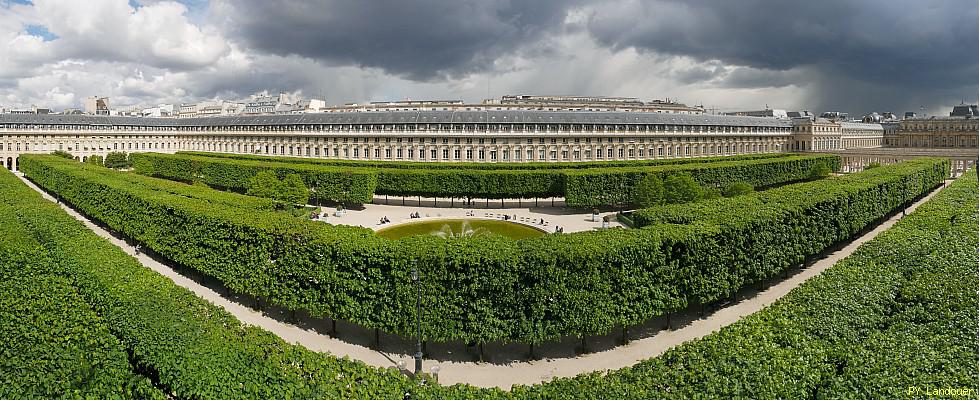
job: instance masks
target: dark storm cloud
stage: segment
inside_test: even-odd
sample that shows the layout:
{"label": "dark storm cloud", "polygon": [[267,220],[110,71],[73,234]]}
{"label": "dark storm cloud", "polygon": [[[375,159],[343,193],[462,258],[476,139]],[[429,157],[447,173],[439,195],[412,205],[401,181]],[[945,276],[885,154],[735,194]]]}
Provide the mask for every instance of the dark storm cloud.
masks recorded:
{"label": "dark storm cloud", "polygon": [[[600,44],[616,49],[633,48],[664,54],[688,56],[701,60],[719,60],[727,64],[777,72],[803,68],[811,72],[808,78],[825,87],[818,92],[844,101],[846,107],[860,107],[864,101],[863,90],[873,89],[867,100],[886,100],[881,106],[908,107],[910,102],[901,100],[911,92],[923,92],[945,97],[956,88],[967,96],[974,93],[979,81],[979,52],[974,50],[979,38],[979,7],[974,3],[957,1],[879,0],[799,0],[683,1],[662,0],[594,4],[587,29]],[[736,87],[756,80],[758,87],[774,86],[755,76],[740,75]],[[823,97],[814,101],[825,102],[829,98]],[[932,99],[937,103],[948,99]]]}
{"label": "dark storm cloud", "polygon": [[547,37],[547,33],[560,29],[572,1],[468,0],[439,1],[435,0],[404,1],[400,0],[355,1],[333,0],[293,0],[278,2],[259,0],[232,2],[225,9],[229,29],[248,46],[259,51],[280,55],[297,55],[336,64],[380,68],[389,73],[415,80],[425,80],[494,69],[493,62],[502,55],[516,53],[521,47]]}

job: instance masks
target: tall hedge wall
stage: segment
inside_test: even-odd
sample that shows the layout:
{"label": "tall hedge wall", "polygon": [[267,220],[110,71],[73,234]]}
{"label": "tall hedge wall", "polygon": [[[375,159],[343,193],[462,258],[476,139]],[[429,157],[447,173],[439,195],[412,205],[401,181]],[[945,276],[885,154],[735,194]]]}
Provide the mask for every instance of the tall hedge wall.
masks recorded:
{"label": "tall hedge wall", "polygon": [[299,175],[310,190],[310,199],[314,201],[327,201],[357,203],[368,203],[372,200],[377,184],[377,172],[370,169],[343,169],[324,166],[277,163],[265,163],[256,161],[234,160],[154,153],[133,153],[130,157],[135,171],[141,174],[188,182],[202,182],[210,186],[242,192],[246,191],[251,178],[262,170],[271,170],[281,177],[294,173]]}
{"label": "tall hedge wall", "polygon": [[[974,292],[979,285],[979,234],[979,187],[974,169],[885,233],[860,248],[857,252],[770,306],[704,338],[675,347],[659,357],[608,373],[592,373],[531,386],[516,386],[510,393],[459,386],[415,385],[396,374],[292,346],[263,331],[245,326],[220,309],[143,267],[30,190],[8,172],[0,172],[0,213],[6,221],[29,221],[22,225],[6,225],[4,237],[41,238],[74,288],[104,320],[141,367],[160,375],[156,383],[174,398],[339,398],[362,399],[391,398],[440,399],[506,398],[513,399],[674,398],[843,398],[866,399],[906,397],[911,389],[921,398],[940,389],[975,388],[979,381],[973,366],[979,364],[979,344],[976,340],[979,301]],[[25,372],[37,366],[34,359],[4,357],[5,365]],[[37,392],[13,391],[5,384],[9,397],[51,396]],[[45,332],[51,325],[40,325],[30,333]],[[9,326],[22,329],[27,326],[19,322]],[[115,394],[129,398],[121,387]]]}
{"label": "tall hedge wall", "polygon": [[570,206],[589,206],[629,204],[634,197],[634,188],[646,175],[655,174],[665,179],[669,175],[688,173],[703,186],[716,187],[728,184],[742,182],[761,187],[808,179],[814,164],[824,164],[834,171],[838,171],[840,167],[840,159],[837,155],[817,154],[765,159],[726,161],[720,161],[704,164],[691,163],[687,164],[638,168],[599,168],[568,171],[565,178],[565,189],[566,203]]}
{"label": "tall hedge wall", "polygon": [[81,165],[74,163],[69,158],[60,163],[47,163],[43,167],[49,167],[80,169],[79,173],[102,176],[122,184],[141,187],[148,190],[164,192],[176,195],[200,200],[225,206],[232,206],[240,208],[250,208],[272,210],[277,208],[276,202],[271,199],[245,195],[227,191],[213,190],[205,186],[194,185],[178,181],[159,179],[137,174],[128,173],[105,175],[105,168],[85,163]]}
{"label": "tall hedge wall", "polygon": [[661,356],[607,374],[593,373],[515,389],[513,397],[543,399],[639,398],[772,399],[844,398],[851,399],[909,398],[967,398],[979,392],[979,375],[974,367],[979,364],[979,297],[975,294],[979,281],[979,187],[975,168],[899,222],[820,275],[812,278],[768,307],[702,339],[677,346]]}
{"label": "tall hedge wall", "polygon": [[0,398],[10,399],[33,398],[164,398],[162,392],[155,391],[150,380],[136,372],[128,360],[126,350],[110,330],[105,319],[92,309],[73,286],[71,280],[61,275],[61,268],[51,261],[43,247],[49,243],[40,243],[18,219],[32,216],[6,205],[20,200],[11,197],[16,191],[6,190],[9,184],[23,185],[7,171],[0,178],[0,217],[4,222],[4,233],[0,241],[0,336],[4,339],[0,353]]}
{"label": "tall hedge wall", "polygon": [[[100,398],[253,399],[287,398],[332,399],[402,399],[406,393],[439,389],[415,384],[396,371],[368,367],[361,363],[311,351],[286,342],[266,331],[244,325],[225,311],[146,268],[30,189],[11,173],[0,170],[0,216],[4,216],[5,239],[14,236],[39,241],[40,251],[31,252],[30,258],[50,260],[30,270],[4,269],[0,273],[25,275],[23,280],[0,282],[0,304],[11,307],[0,310],[0,328],[6,343],[0,351],[0,393],[5,398]],[[26,250],[24,241],[0,242],[0,249]],[[462,398],[473,388],[457,387],[451,391]],[[152,379],[135,380],[130,370],[139,371]],[[481,395],[491,397],[500,391],[480,391]],[[11,289],[11,285],[30,285]]]}
{"label": "tall hedge wall", "polygon": [[[165,193],[114,185],[101,178],[75,174],[72,170],[40,167],[56,161],[47,156],[24,156],[22,171],[49,191],[56,192],[89,215],[130,236],[167,258],[216,278],[235,291],[267,298],[271,303],[402,334],[413,332],[413,288],[408,275],[414,258],[422,272],[427,316],[422,329],[428,340],[504,341],[539,342],[569,335],[605,334],[619,324],[629,326],[697,302],[709,302],[725,297],[743,285],[777,273],[826,248],[942,181],[948,170],[946,160],[923,159],[857,174],[783,187],[749,196],[767,205],[756,210],[733,208],[727,200],[699,203],[693,207],[713,207],[727,211],[727,219],[687,225],[662,223],[636,230],[613,229],[515,241],[499,237],[447,241],[423,236],[393,241],[377,237],[367,229],[317,224],[258,210],[247,213]],[[910,185],[913,190],[895,190]]]}
{"label": "tall hedge wall", "polygon": [[[609,165],[623,165],[625,162],[592,163],[589,169],[576,164],[575,169],[557,169],[550,166],[532,169],[523,164],[496,164],[496,168],[476,169],[446,168],[438,163],[390,163],[393,168],[327,167],[330,171],[344,170],[354,172],[370,171],[377,176],[376,193],[383,195],[497,199],[506,198],[533,198],[566,197],[566,205],[577,207],[628,204],[632,198],[633,187],[645,174],[656,173],[664,175],[683,172],[691,173],[703,184],[717,186],[734,182],[748,182],[760,187],[805,179],[814,163],[821,162],[838,170],[839,157],[832,155],[759,155],[738,157],[670,160],[650,160],[646,162],[627,162],[636,165],[652,165],[633,168],[616,168]],[[241,190],[258,167],[274,168],[280,174],[291,172],[306,174],[306,169],[319,168],[333,160],[291,158],[283,159],[242,155],[224,155],[220,156],[192,154],[167,155],[144,153],[134,158],[134,170],[143,174],[186,181],[201,180],[214,186]],[[233,169],[238,163],[249,172],[219,172],[218,169]],[[521,166],[516,169],[500,169],[508,165]],[[483,165],[468,162],[466,166]],[[369,165],[383,163],[363,163]]]}

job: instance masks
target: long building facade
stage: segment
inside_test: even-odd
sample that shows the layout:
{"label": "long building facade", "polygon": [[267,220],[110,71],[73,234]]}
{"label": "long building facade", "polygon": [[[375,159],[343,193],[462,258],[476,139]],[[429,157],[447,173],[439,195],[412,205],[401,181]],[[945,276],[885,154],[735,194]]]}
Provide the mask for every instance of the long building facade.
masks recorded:
{"label": "long building facade", "polygon": [[887,137],[885,143],[889,147],[914,148],[963,149],[979,149],[979,116],[973,117],[964,117],[950,116],[948,117],[917,118],[901,120],[899,129]]}
{"label": "long building facade", "polygon": [[635,112],[461,111],[435,111],[309,114],[172,119],[62,115],[0,115],[0,156],[7,168],[16,169],[18,156],[25,153],[48,153],[58,150],[66,151],[82,159],[115,151],[134,152],[176,152],[181,150],[359,160],[447,162],[551,162],[655,159],[731,155],[790,151],[793,129],[791,121],[768,118]]}

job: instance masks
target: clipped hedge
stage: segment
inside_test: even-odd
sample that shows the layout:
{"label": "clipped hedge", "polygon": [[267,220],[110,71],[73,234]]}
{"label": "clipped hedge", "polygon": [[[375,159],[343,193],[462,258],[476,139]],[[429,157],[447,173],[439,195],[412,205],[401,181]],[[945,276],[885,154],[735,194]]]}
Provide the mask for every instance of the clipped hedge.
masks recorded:
{"label": "clipped hedge", "polygon": [[[46,255],[66,279],[59,279],[77,292],[70,300],[83,299],[92,309],[88,312],[75,309],[58,319],[47,316],[37,321],[36,329],[30,331],[26,314],[10,323],[4,318],[1,327],[29,333],[28,337],[50,337],[54,340],[48,347],[32,347],[23,355],[63,355],[56,373],[69,378],[80,369],[69,369],[82,356],[97,360],[104,356],[94,344],[121,343],[122,348],[113,350],[114,358],[84,373],[96,377],[90,383],[91,391],[80,390],[64,393],[66,397],[110,398],[128,393],[114,374],[126,363],[126,352],[136,370],[144,371],[169,398],[192,399],[347,398],[356,399],[403,398],[405,393],[431,389],[419,386],[396,371],[368,367],[361,363],[313,352],[285,341],[265,331],[244,325],[225,311],[175,284],[169,279],[146,268],[27,187],[9,172],[0,172],[0,213],[7,221],[20,219],[24,224],[23,230],[9,229],[6,234],[42,239]],[[102,319],[96,332],[104,336],[106,326],[113,336],[93,342],[80,340],[66,348],[58,348],[76,336],[51,337],[47,335],[66,333],[60,328],[96,315]],[[18,381],[19,385],[0,387],[0,393],[11,393],[11,398],[30,397],[31,393],[46,397],[57,397],[60,382],[50,380],[51,387],[32,387],[40,381]],[[0,380],[28,378],[38,372],[30,369],[50,364],[20,357],[5,357],[0,364],[13,374],[0,376]],[[31,303],[34,299],[1,298],[4,304],[52,304],[50,299],[60,296],[30,291],[34,298],[49,298],[41,303]],[[135,393],[135,398],[162,397],[150,387]],[[453,391],[462,396],[472,388],[460,387]],[[79,343],[90,343],[83,354],[78,354]],[[20,348],[7,345],[2,351],[14,351]],[[500,391],[481,391],[488,396]]]}
{"label": "clipped hedge", "polygon": [[[976,395],[979,384],[979,341],[975,340],[979,330],[979,234],[979,186],[974,168],[898,223],[819,276],[814,277],[768,307],[706,337],[673,348],[661,356],[607,374],[593,373],[513,390],[514,397],[544,399],[634,398],[777,399],[835,398],[862,399],[899,398],[966,398]],[[966,390],[965,395],[944,392],[940,389]]]}
{"label": "clipped hedge", "polygon": [[176,181],[154,178],[132,173],[123,173],[106,175],[104,169],[87,163],[78,163],[72,160],[64,160],[60,163],[55,162],[59,160],[51,160],[38,168],[69,168],[78,172],[75,173],[108,178],[121,185],[136,186],[149,190],[163,192],[225,206],[232,206],[240,208],[273,210],[277,208],[277,203],[271,199],[249,196],[231,192],[214,190],[200,184],[193,185]]}
{"label": "clipped hedge", "polygon": [[565,178],[565,190],[566,202],[569,206],[582,207],[628,204],[635,198],[635,188],[644,177],[650,174],[658,174],[662,180],[671,175],[686,173],[691,175],[701,185],[709,187],[720,187],[734,183],[747,183],[757,187],[772,186],[807,179],[814,166],[820,164],[825,165],[834,171],[839,170],[841,160],[837,155],[821,154],[768,158],[748,160],[720,161],[704,164],[687,164],[638,168],[602,168],[568,171]]}
{"label": "clipped hedge", "polygon": [[776,274],[788,266],[802,263],[806,257],[816,254],[836,243],[844,241],[879,219],[916,197],[940,184],[948,176],[948,161],[943,159],[921,159],[869,171],[730,198],[679,205],[655,207],[632,214],[634,226],[660,230],[665,226],[684,226],[711,232],[695,244],[697,251],[688,253],[686,263],[710,271],[710,274],[687,281],[689,292],[701,301],[710,301],[735,291],[744,285]]}
{"label": "clipped hedge", "polygon": [[141,174],[186,182],[201,182],[213,187],[228,189],[239,192],[245,192],[252,177],[262,170],[271,170],[281,178],[288,174],[298,174],[310,190],[310,200],[317,202],[328,201],[361,204],[371,202],[377,183],[377,171],[365,169],[353,170],[322,166],[279,163],[265,163],[256,161],[232,160],[192,156],[154,153],[133,153],[130,157],[134,171]]}
{"label": "clipped hedge", "polygon": [[[71,285],[71,281],[57,274],[59,268],[50,263],[39,244],[16,222],[18,215],[11,215],[9,208],[1,208],[0,214],[3,218],[5,240],[0,245],[0,335],[4,340],[0,355],[0,398],[10,399],[31,398],[110,398],[163,398],[163,393],[155,391],[149,379],[134,372],[121,343],[109,330],[104,319],[91,309]],[[8,192],[0,188],[0,197],[5,198]]]}
{"label": "clipped hedge", "polygon": [[[202,160],[215,160],[215,164],[226,166],[237,162],[248,166],[263,165],[276,168],[282,173],[286,173],[285,165],[294,165],[297,172],[307,167],[325,165],[350,171],[377,171],[376,193],[382,195],[493,199],[565,197],[567,206],[582,207],[628,204],[633,198],[633,187],[648,173],[668,174],[684,172],[694,174],[703,185],[718,186],[738,182],[746,182],[758,186],[781,184],[806,178],[813,164],[820,161],[838,170],[839,157],[832,155],[806,155],[772,154],[744,156],[592,163],[553,163],[562,166],[574,166],[570,169],[558,168],[551,163],[514,164],[451,163],[455,168],[439,163],[395,162],[339,162],[348,160],[330,160],[303,158],[276,158],[242,155],[199,153],[181,154],[174,155],[141,154],[138,158],[145,160],[142,166],[136,162],[135,170],[144,174],[187,181],[201,179],[216,186],[239,189],[248,185],[245,181],[218,181],[210,175],[220,175],[235,180],[248,174],[222,174],[201,172]],[[621,165],[632,165],[632,168],[617,168]]]}
{"label": "clipped hedge", "polygon": [[[380,238],[367,229],[301,221],[261,210],[246,212],[160,192],[111,184],[111,179],[77,175],[70,169],[43,169],[38,166],[53,162],[48,156],[24,156],[22,170],[35,182],[66,199],[84,212],[177,263],[216,278],[232,290],[267,299],[269,303],[405,335],[413,333],[414,293],[409,274],[414,258],[422,272],[427,317],[422,327],[427,340],[510,341],[537,343],[570,335],[580,336],[606,333],[618,325],[630,326],[695,303],[706,303],[724,298],[742,286],[799,264],[806,257],[815,255],[940,183],[949,169],[945,160],[922,159],[864,173],[787,186],[753,195],[697,203],[691,207],[716,207],[722,217],[710,222],[684,224],[660,223],[638,230],[617,229],[540,237],[516,241],[498,237],[450,240],[422,235],[395,241]],[[733,207],[726,201],[756,199],[762,193],[768,196],[757,212]]]}

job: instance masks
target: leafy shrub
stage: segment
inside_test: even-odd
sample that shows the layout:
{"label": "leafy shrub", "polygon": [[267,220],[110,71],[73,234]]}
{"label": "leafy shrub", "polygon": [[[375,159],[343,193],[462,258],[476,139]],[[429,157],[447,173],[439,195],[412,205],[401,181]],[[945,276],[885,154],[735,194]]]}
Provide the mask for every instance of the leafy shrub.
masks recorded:
{"label": "leafy shrub", "polygon": [[[411,334],[415,328],[408,318],[414,308],[413,287],[407,276],[415,259],[423,275],[423,298],[430,316],[422,324],[427,340],[504,341],[538,342],[570,335],[602,334],[620,325],[630,326],[689,304],[719,300],[744,285],[774,275],[848,237],[916,195],[940,183],[948,170],[947,162],[924,158],[892,167],[849,176],[787,186],[750,195],[654,209],[634,213],[636,224],[648,228],[631,230],[615,229],[517,240],[496,237],[448,241],[422,236],[393,241],[381,238],[363,228],[326,225],[283,217],[264,211],[202,205],[200,200],[111,183],[111,179],[76,173],[70,164],[34,155],[25,156],[23,170],[32,180],[64,197],[78,208],[175,262],[215,278],[234,291],[262,297],[272,304],[329,316],[394,333]],[[119,174],[107,169],[104,175]]]}
{"label": "leafy shrub", "polygon": [[104,163],[106,168],[121,169],[130,167],[130,163],[127,154],[124,152],[111,152],[106,155]]}
{"label": "leafy shrub", "polygon": [[[51,274],[66,275],[55,285],[47,285],[55,294],[39,289],[51,281],[45,277],[34,283],[35,275],[24,275],[29,286],[14,296],[0,280],[0,304],[12,307],[0,311],[0,331],[7,333],[0,361],[0,393],[6,398],[143,398],[214,399],[327,398],[375,399],[404,398],[405,393],[427,390],[395,371],[368,367],[364,364],[319,353],[288,343],[266,331],[242,324],[225,310],[174,284],[171,280],[143,266],[108,241],[101,238],[25,185],[10,172],[0,172],[0,216],[4,217],[6,231],[1,241],[16,238],[40,238],[42,251],[53,264]],[[165,392],[165,396],[147,383],[146,378],[127,372],[129,354],[133,369],[147,372]],[[469,389],[460,387],[452,391],[463,397]],[[14,242],[14,251],[24,251],[23,243]],[[74,306],[86,302],[92,310]],[[24,223],[15,227],[11,222],[19,219]],[[7,351],[24,351],[17,357]],[[123,174],[106,169],[105,174]],[[6,313],[18,314],[9,320]],[[16,344],[6,341],[16,337]]]}
{"label": "leafy shrub", "polygon": [[67,159],[74,159],[74,156],[68,152],[63,150],[56,150],[51,153],[52,155]]}
{"label": "leafy shrub", "polygon": [[309,198],[309,191],[298,174],[288,174],[281,180],[280,191],[280,199],[289,204],[305,204]]}
{"label": "leafy shrub", "polygon": [[690,202],[700,199],[704,194],[704,189],[693,178],[690,174],[678,174],[668,176],[663,183],[664,191],[663,198],[665,203],[670,204],[676,204]]}
{"label": "leafy shrub", "polygon": [[[311,166],[327,166],[354,171],[368,169],[376,171],[378,178],[376,193],[381,195],[500,199],[505,198],[531,198],[564,197],[567,205],[573,207],[617,206],[630,204],[636,200],[635,187],[647,174],[657,174],[662,179],[674,172],[690,173],[704,186],[717,186],[732,182],[745,181],[757,186],[768,186],[807,179],[812,163],[819,161],[838,167],[840,160],[836,155],[808,155],[776,154],[656,160],[567,163],[438,163],[361,161],[259,156],[212,153],[181,153],[189,164],[192,159],[215,159],[263,162],[268,166],[287,164]],[[158,172],[155,176],[168,177]]]}
{"label": "leafy shrub", "polygon": [[655,174],[666,180],[669,175],[690,174],[701,186],[714,187],[737,182],[744,182],[756,186],[768,186],[779,185],[808,179],[814,164],[819,163],[839,168],[840,158],[834,155],[817,154],[766,159],[722,161],[628,168],[601,168],[570,170],[566,171],[564,190],[567,205],[575,207],[587,207],[607,205],[623,205],[631,203],[635,197],[634,188],[646,175]]}
{"label": "leafy shrub", "polygon": [[651,207],[657,205],[662,204],[664,200],[664,184],[662,179],[658,175],[650,174],[644,177],[636,186],[634,190],[634,197],[633,204],[645,208]]}
{"label": "leafy shrub", "polygon": [[721,193],[723,197],[733,197],[742,195],[752,193],[754,192],[754,188],[749,184],[742,182],[738,182],[727,185],[722,189]]}
{"label": "leafy shrub", "polygon": [[[979,283],[974,267],[979,264],[979,221],[976,176],[974,170],[846,259],[766,308],[704,338],[677,346],[663,355],[620,370],[561,378],[535,386],[516,386],[509,393],[466,386],[417,385],[398,374],[293,346],[260,330],[243,326],[228,314],[140,265],[19,183],[11,173],[0,177],[0,213],[6,222],[20,218],[31,223],[29,231],[7,229],[0,241],[18,237],[44,238],[82,296],[87,299],[142,368],[154,371],[175,398],[392,398],[457,399],[488,398],[578,399],[605,398],[802,398],[814,396],[858,398],[902,397],[911,385],[926,389],[976,386],[973,365],[979,364],[975,338],[979,301],[974,292]],[[918,160],[887,168],[776,189],[781,194],[749,202],[766,192],[665,208],[663,216],[710,211],[692,222],[720,226],[743,219],[757,219],[771,212],[784,212],[783,220],[756,221],[759,227],[772,226],[771,221],[798,220],[796,225],[753,232],[750,237],[764,238],[774,235],[778,245],[749,249],[772,251],[772,258],[790,257],[809,237],[792,238],[807,231],[820,238],[843,226],[892,209],[940,182],[948,170],[947,161]],[[622,234],[655,230],[606,230],[620,241],[568,242],[567,251],[586,243],[589,253],[616,242],[616,251],[599,255],[601,266],[620,268],[626,254],[632,257],[649,250],[649,236],[629,248],[621,245],[634,236]],[[534,309],[555,317],[574,310],[546,306],[567,296],[580,296],[584,293],[531,289],[542,282],[521,280],[543,301]],[[583,273],[606,279],[588,264],[567,273],[550,265],[527,276],[548,282],[573,280]],[[625,291],[635,281],[613,279],[634,276],[641,282],[653,276],[640,267],[635,275],[608,270],[613,280],[592,289],[611,287]],[[649,307],[643,300],[658,291],[648,291],[633,298],[615,296],[610,304]],[[491,285],[508,276],[494,269],[481,280],[464,281],[473,285]],[[453,291],[433,292],[432,270],[423,272],[426,296],[436,293],[448,300]],[[682,277],[689,264],[661,268],[659,274]],[[737,209],[751,213],[731,216],[731,206],[775,204],[775,207]],[[499,292],[495,286],[484,288],[486,294],[527,296],[521,291]],[[49,174],[42,179],[53,186],[55,170],[37,170],[29,175]],[[573,304],[578,308],[590,306],[589,298],[579,297]],[[40,156],[27,156],[29,168],[38,168]],[[588,312],[603,313],[605,304],[597,304]],[[410,286],[404,294],[409,301],[414,299]],[[325,270],[318,278],[336,277]],[[453,250],[464,251],[473,244],[468,243]],[[572,234],[561,239],[592,236]],[[912,187],[915,193],[894,189]],[[679,251],[692,248],[677,243]],[[30,397],[14,391],[12,397]]]}
{"label": "leafy shrub", "polygon": [[276,176],[285,176],[289,174],[296,174],[301,177],[308,190],[306,200],[344,202],[360,204],[371,202],[377,183],[377,171],[365,169],[350,170],[324,166],[277,163],[267,163],[254,161],[199,157],[195,156],[151,153],[134,153],[130,155],[134,171],[141,174],[186,182],[202,182],[214,188],[227,189],[243,193],[247,191],[254,176],[262,171],[271,171]]}
{"label": "leafy shrub", "polygon": [[941,388],[974,388],[979,381],[972,366],[979,365],[979,345],[974,337],[979,330],[979,298],[974,293],[979,284],[976,268],[979,263],[979,188],[975,170],[960,178],[899,222],[818,276],[811,278],[766,308],[704,338],[682,344],[659,356],[607,374],[586,374],[513,390],[516,397],[553,399],[564,398],[628,398],[811,398],[812,397],[866,399],[909,397],[908,388],[919,387],[922,393]]}
{"label": "leafy shrub", "polygon": [[104,166],[103,157],[99,155],[91,155],[87,157],[85,161],[86,163],[98,166]]}
{"label": "leafy shrub", "polygon": [[832,171],[826,164],[822,163],[817,163],[813,165],[811,170],[809,174],[809,180],[815,180],[822,179],[828,177]]}
{"label": "leafy shrub", "polygon": [[246,194],[253,196],[274,199],[279,199],[280,195],[282,182],[272,170],[265,170],[257,173],[251,177]]}

